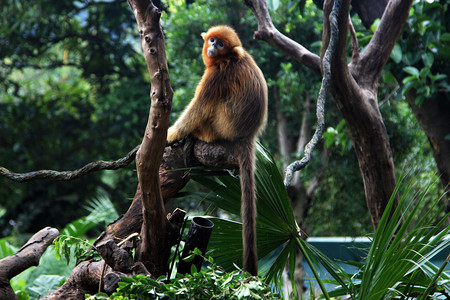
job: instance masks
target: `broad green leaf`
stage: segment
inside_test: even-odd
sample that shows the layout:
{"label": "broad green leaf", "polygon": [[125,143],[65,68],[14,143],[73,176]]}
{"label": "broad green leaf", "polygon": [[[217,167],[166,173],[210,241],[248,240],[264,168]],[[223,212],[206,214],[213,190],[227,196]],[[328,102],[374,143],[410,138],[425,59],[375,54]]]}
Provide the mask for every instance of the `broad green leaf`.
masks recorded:
{"label": "broad green leaf", "polygon": [[408,67],[404,67],[403,70],[407,73],[413,76],[416,76],[416,78],[419,78],[419,70],[417,68],[410,66],[406,66]]}
{"label": "broad green leaf", "polygon": [[394,47],[390,56],[394,61],[395,63],[399,63],[402,59],[402,51],[400,46],[397,42]]}
{"label": "broad green leaf", "polygon": [[272,11],[276,11],[278,9],[280,2],[279,4],[279,0],[267,0],[268,9]]}
{"label": "broad green leaf", "polygon": [[428,52],[429,53],[426,53],[422,55],[422,59],[425,65],[425,67],[431,68],[434,62],[434,56],[433,54]]}

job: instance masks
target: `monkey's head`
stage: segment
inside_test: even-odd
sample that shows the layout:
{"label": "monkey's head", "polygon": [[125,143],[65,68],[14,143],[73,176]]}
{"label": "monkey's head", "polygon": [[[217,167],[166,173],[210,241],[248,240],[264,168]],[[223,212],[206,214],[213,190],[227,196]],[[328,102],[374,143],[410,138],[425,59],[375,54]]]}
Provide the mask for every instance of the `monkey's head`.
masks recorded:
{"label": "monkey's head", "polygon": [[210,28],[206,33],[201,33],[204,40],[203,52],[202,54],[204,63],[207,67],[215,64],[219,64],[234,57],[239,59],[243,57],[244,53],[241,42],[236,32],[231,27],[224,25],[216,26]]}

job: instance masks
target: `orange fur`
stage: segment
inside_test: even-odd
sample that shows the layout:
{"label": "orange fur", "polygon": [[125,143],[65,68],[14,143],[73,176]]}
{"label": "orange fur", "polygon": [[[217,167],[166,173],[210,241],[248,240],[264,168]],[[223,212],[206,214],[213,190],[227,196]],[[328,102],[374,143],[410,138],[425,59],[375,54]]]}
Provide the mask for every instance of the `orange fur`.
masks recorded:
{"label": "orange fur", "polygon": [[[256,225],[256,196],[254,180],[254,147],[255,141],[265,124],[267,109],[267,86],[262,73],[249,53],[245,51],[235,31],[230,27],[222,25],[213,27],[203,34],[204,44],[202,56],[206,68],[203,76],[197,87],[194,97],[175,124],[169,128],[167,140],[171,142],[192,134],[199,139],[208,142],[220,140],[230,141],[239,160],[242,192],[242,209],[244,253],[244,269],[257,276]],[[214,57],[208,54],[211,49],[211,37],[220,47],[213,46]]]}

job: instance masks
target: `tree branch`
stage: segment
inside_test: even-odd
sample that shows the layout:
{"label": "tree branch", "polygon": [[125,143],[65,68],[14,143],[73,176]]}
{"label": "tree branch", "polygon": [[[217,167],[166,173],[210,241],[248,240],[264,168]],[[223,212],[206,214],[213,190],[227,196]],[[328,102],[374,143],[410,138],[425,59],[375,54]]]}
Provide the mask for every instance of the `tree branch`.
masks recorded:
{"label": "tree branch", "polygon": [[34,234],[30,239],[17,253],[0,260],[0,299],[18,299],[10,285],[10,279],[32,266],[38,266],[40,258],[47,248],[59,234],[58,229],[47,227]]}
{"label": "tree branch", "polygon": [[266,1],[264,0],[245,0],[245,4],[251,9],[258,22],[258,30],[254,35],[255,39],[264,40],[281,51],[292,57],[309,68],[316,73],[320,75],[320,57],[308,50],[298,43],[287,37],[278,31],[274,26],[268,11]]}
{"label": "tree branch", "polygon": [[[358,67],[355,71],[358,77],[365,77],[364,82],[373,83],[377,83],[380,75],[391,53],[397,39],[407,19],[413,0],[390,0],[385,9],[378,27],[365,51],[361,55]],[[371,66],[370,71],[365,68],[370,64]]]}
{"label": "tree branch", "polygon": [[61,180],[66,181],[73,180],[94,172],[101,170],[114,170],[125,167],[131,163],[135,159],[136,153],[141,145],[138,145],[126,155],[126,156],[115,161],[100,161],[92,162],[87,164],[81,168],[73,171],[66,171],[44,170],[35,171],[26,173],[18,173],[12,172],[4,167],[0,167],[0,176],[2,176],[13,181],[20,182],[24,182],[32,180],[42,180],[46,179],[53,180]]}
{"label": "tree branch", "polygon": [[355,29],[351,20],[350,13],[348,16],[349,27],[351,39],[352,58],[352,60],[356,60],[359,59],[360,52],[359,51],[359,46],[357,37]]}

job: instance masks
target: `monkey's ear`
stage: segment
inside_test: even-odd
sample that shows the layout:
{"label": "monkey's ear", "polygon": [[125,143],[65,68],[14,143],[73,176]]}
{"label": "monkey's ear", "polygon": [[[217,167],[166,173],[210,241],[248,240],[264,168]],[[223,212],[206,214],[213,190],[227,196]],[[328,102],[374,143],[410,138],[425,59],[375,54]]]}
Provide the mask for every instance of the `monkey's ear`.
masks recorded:
{"label": "monkey's ear", "polygon": [[205,39],[206,33],[207,32],[202,32],[201,35],[203,39]]}
{"label": "monkey's ear", "polygon": [[233,51],[237,54],[238,58],[242,58],[245,54],[245,50],[240,46],[237,46],[233,48]]}

